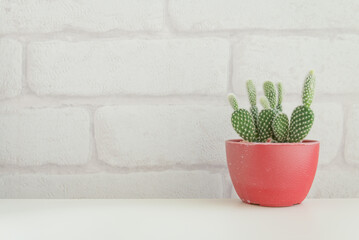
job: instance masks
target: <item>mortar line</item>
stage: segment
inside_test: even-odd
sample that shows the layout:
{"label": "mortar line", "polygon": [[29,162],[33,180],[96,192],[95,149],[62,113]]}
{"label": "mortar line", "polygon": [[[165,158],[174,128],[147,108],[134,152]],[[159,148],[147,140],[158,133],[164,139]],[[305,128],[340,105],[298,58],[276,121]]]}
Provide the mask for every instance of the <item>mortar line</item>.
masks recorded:
{"label": "mortar line", "polygon": [[202,171],[214,174],[221,174],[226,168],[226,166],[217,165],[201,164],[184,164],[164,165],[148,166],[126,167],[121,167],[108,164],[104,162],[98,161],[96,165],[74,165],[70,166],[68,165],[62,166],[54,164],[47,164],[39,166],[30,166],[8,165],[1,165],[0,176],[10,174],[8,175],[35,174],[49,174],[68,175],[91,174],[103,173],[110,174],[120,174],[143,173],[163,172],[170,171],[187,171],[191,172],[198,171]]}
{"label": "mortar line", "polygon": [[[19,107],[62,107],[77,106],[98,107],[112,105],[174,105],[187,105],[195,103],[198,105],[203,105],[209,102],[213,105],[222,106],[227,105],[225,93],[221,95],[179,95],[157,96],[138,96],[134,95],[130,96],[115,95],[93,96],[81,97],[83,96],[40,96],[30,93],[26,93],[16,97],[1,99],[0,104],[3,105]],[[316,97],[316,103],[335,103],[348,104],[359,100],[359,96],[355,94],[318,94]],[[300,101],[300,94],[287,94],[286,97],[288,101],[286,102],[293,102]]]}
{"label": "mortar line", "polygon": [[0,34],[0,38],[8,37],[13,38],[23,38],[29,40],[50,40],[61,39],[69,41],[93,40],[94,39],[107,39],[111,38],[122,39],[156,39],[179,38],[183,37],[188,38],[194,38],[219,37],[228,39],[232,35],[235,39],[237,35],[255,35],[278,36],[298,36],[321,37],[331,37],[343,35],[359,35],[359,29],[342,29],[338,28],[324,29],[261,29],[257,28],[247,29],[220,30],[212,31],[178,31],[173,25],[168,15],[168,5],[166,5],[164,17],[165,21],[166,31],[126,31],[116,30],[116,29],[103,32],[93,32],[85,31],[80,29],[72,28],[65,29],[61,31],[57,31],[44,33],[40,32],[26,33],[6,33]]}

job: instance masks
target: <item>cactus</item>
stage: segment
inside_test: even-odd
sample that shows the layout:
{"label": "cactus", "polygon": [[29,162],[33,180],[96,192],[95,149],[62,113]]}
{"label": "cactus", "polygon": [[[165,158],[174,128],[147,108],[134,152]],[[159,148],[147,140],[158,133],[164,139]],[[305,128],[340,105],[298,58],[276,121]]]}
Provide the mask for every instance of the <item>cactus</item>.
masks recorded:
{"label": "cactus", "polygon": [[291,118],[288,138],[288,142],[299,142],[307,136],[313,124],[314,120],[314,112],[309,108],[313,100],[314,96],[315,81],[315,77],[313,71],[310,71],[304,83],[303,91],[302,96],[302,101],[303,105],[297,107],[293,112]]}
{"label": "cactus", "polygon": [[308,107],[304,105],[296,107],[292,114],[291,118],[289,131],[288,142],[299,142],[307,136],[313,124],[314,118],[314,114],[312,110]]}
{"label": "cactus", "polygon": [[239,109],[238,106],[238,102],[234,94],[229,94],[228,96],[228,100],[230,104],[234,110],[231,121],[232,121],[232,125],[235,130],[244,140],[252,142],[256,140],[256,130],[251,113],[244,109]]}
{"label": "cactus", "polygon": [[256,104],[256,91],[255,86],[252,80],[248,80],[246,86],[247,84],[247,90],[250,104],[252,105],[250,106],[255,106]]}
{"label": "cactus", "polygon": [[314,71],[310,71],[305,81],[303,89],[302,98],[303,105],[310,107],[311,104],[313,100],[314,95],[315,83],[315,78],[313,72]]}
{"label": "cactus", "polygon": [[250,112],[251,112],[255,127],[257,128],[258,126],[258,117],[259,111],[257,106],[256,105],[257,100],[256,99],[256,91],[255,86],[252,80],[248,80],[247,83],[247,89],[250,105],[251,103]]}
{"label": "cactus", "polygon": [[251,105],[250,110],[254,123],[254,124],[257,129],[258,125],[258,121],[259,111],[257,106],[252,106]]}
{"label": "cactus", "polygon": [[232,115],[232,125],[236,132],[245,140],[251,142],[265,142],[269,139],[273,142],[299,142],[307,136],[314,122],[314,114],[310,107],[311,103],[313,102],[315,83],[315,79],[313,71],[310,71],[304,83],[302,98],[303,105],[298,106],[292,113],[290,122],[288,116],[284,113],[282,113],[283,88],[281,83],[277,83],[276,87],[272,82],[266,81],[263,85],[264,93],[265,97],[260,98],[260,102],[264,109],[259,113],[258,107],[256,105],[256,90],[252,80],[247,81],[247,88],[249,100],[251,106],[249,111],[243,109],[239,109],[238,103],[234,94],[229,94],[228,99],[234,111]]}
{"label": "cactus", "polygon": [[280,112],[282,112],[282,108],[283,92],[283,88],[281,83],[277,83],[278,99],[276,109]]}
{"label": "cactus", "polygon": [[275,114],[273,110],[271,109],[265,109],[261,111],[259,115],[258,128],[258,138],[260,142],[265,142],[273,135],[272,131],[272,127],[271,127],[273,119],[275,116]]}
{"label": "cactus", "polygon": [[265,97],[261,97],[260,100],[260,102],[263,108],[266,109],[270,109],[270,104],[267,98]]}
{"label": "cactus", "polygon": [[284,142],[287,140],[288,136],[289,124],[289,120],[287,115],[283,113],[279,113],[274,119],[272,123],[272,127],[274,136],[277,142]]}
{"label": "cactus", "polygon": [[268,81],[266,81],[263,85],[264,93],[270,104],[270,107],[274,110],[277,104],[276,90],[274,84],[272,82]]}
{"label": "cactus", "polygon": [[258,124],[258,140],[261,142],[265,142],[269,139],[272,138],[273,140],[273,134],[272,123],[278,112],[278,110],[276,110],[277,102],[277,96],[274,84],[270,81],[266,81],[263,85],[263,88],[265,96],[264,98],[261,98],[261,102],[264,108],[265,109],[261,111],[259,115]]}
{"label": "cactus", "polygon": [[230,104],[234,110],[234,111],[238,110],[238,103],[236,98],[234,94],[228,94],[228,100]]}
{"label": "cactus", "polygon": [[256,140],[256,132],[252,117],[250,113],[246,110],[244,109],[240,109],[233,112],[232,117],[232,125],[235,130],[243,139],[247,141],[252,142]]}

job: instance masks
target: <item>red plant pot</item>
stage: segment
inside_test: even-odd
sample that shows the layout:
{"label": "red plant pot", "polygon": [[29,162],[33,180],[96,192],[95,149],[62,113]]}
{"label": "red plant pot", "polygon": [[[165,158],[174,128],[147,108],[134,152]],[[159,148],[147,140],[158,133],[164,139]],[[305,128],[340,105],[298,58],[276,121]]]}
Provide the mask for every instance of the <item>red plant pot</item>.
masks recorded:
{"label": "red plant pot", "polygon": [[227,162],[232,182],[238,195],[243,202],[265,206],[281,207],[294,205],[302,202],[308,194],[315,176],[319,154],[319,141],[304,140],[302,143],[255,143],[243,142],[243,140],[227,140],[226,144]]}

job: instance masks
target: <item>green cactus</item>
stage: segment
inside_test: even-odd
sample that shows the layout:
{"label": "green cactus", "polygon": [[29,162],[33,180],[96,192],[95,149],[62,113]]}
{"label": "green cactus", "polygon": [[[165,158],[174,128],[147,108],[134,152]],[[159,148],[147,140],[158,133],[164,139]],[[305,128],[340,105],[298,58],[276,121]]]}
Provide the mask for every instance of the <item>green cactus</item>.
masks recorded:
{"label": "green cactus", "polygon": [[270,104],[270,107],[274,110],[277,104],[277,100],[276,91],[275,87],[273,83],[269,81],[266,81],[263,85],[264,93]]}
{"label": "green cactus", "polygon": [[260,102],[263,108],[266,109],[270,109],[270,104],[267,98],[265,97],[261,97],[260,100]]}
{"label": "green cactus", "polygon": [[274,84],[267,80],[263,85],[264,93],[265,97],[260,98],[260,102],[264,109],[258,114],[259,111],[256,105],[256,90],[252,80],[247,81],[247,87],[248,95],[251,106],[249,111],[243,109],[239,109],[237,100],[234,94],[229,94],[228,99],[234,111],[232,115],[232,125],[236,132],[245,140],[251,142],[257,141],[260,142],[266,142],[269,138],[273,143],[278,142],[299,142],[307,136],[314,122],[314,114],[310,107],[313,100],[315,83],[315,79],[313,71],[310,71],[305,81],[302,96],[302,101],[303,105],[297,107],[293,112],[289,121],[288,116],[282,112],[283,88],[281,83],[277,83],[277,92]]}
{"label": "green cactus", "polygon": [[235,130],[243,139],[247,141],[252,142],[256,140],[256,132],[252,116],[251,115],[247,110],[243,109],[240,109],[233,112],[231,122],[232,120],[232,125]]}
{"label": "green cactus", "polygon": [[257,106],[256,105],[257,102],[256,97],[256,89],[254,84],[252,80],[248,80],[246,86],[247,84],[247,89],[250,105],[251,103],[250,111],[252,115],[254,123],[257,129],[258,125],[258,117],[259,111]]}
{"label": "green cactus", "polygon": [[252,80],[248,80],[246,84],[247,88],[248,95],[251,106],[255,106],[256,104],[256,91],[255,86]]}
{"label": "green cactus", "polygon": [[258,122],[258,140],[261,142],[266,142],[273,134],[271,125],[275,115],[274,111],[271,109],[265,109],[260,112]]}
{"label": "green cactus", "polygon": [[311,104],[313,100],[314,95],[315,83],[315,77],[313,71],[310,71],[305,81],[303,89],[302,98],[303,105],[310,107]]}
{"label": "green cactus", "polygon": [[274,136],[277,142],[283,142],[287,141],[288,136],[289,124],[289,120],[287,115],[283,113],[279,113],[274,119],[272,123],[272,127]]}
{"label": "green cactus", "polygon": [[238,103],[236,98],[234,94],[232,93],[230,94],[228,94],[228,100],[230,104],[234,110],[234,111],[238,110]]}
{"label": "green cactus", "polygon": [[256,129],[258,126],[258,121],[259,111],[257,106],[251,106],[250,109],[250,113],[251,113]]}
{"label": "green cactus", "polygon": [[300,106],[298,106],[293,112],[291,118],[289,131],[288,142],[299,142],[307,136],[313,124],[314,120],[314,114],[312,110],[308,107],[304,105]]}
{"label": "green cactus", "polygon": [[313,124],[314,120],[314,112],[309,108],[314,98],[315,80],[314,72],[310,71],[304,83],[302,98],[303,105],[296,108],[293,112],[291,118],[288,138],[288,142],[299,142],[305,138],[308,134]]}
{"label": "green cactus", "polygon": [[277,83],[278,99],[276,109],[280,112],[282,112],[282,108],[283,92],[283,88],[281,83]]}
{"label": "green cactus", "polygon": [[261,142],[265,142],[269,139],[272,138],[273,140],[273,135],[272,122],[276,115],[278,111],[279,110],[276,110],[277,101],[276,96],[277,96],[275,88],[273,83],[269,81],[267,81],[263,84],[264,94],[266,95],[259,100],[264,108],[265,109],[260,112],[258,122],[258,140]]}

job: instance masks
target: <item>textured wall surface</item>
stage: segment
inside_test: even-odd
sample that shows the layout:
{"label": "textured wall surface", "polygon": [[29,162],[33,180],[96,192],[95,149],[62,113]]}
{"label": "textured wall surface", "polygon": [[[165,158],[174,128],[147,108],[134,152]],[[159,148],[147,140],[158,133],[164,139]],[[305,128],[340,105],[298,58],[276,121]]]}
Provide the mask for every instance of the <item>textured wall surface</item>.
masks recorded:
{"label": "textured wall surface", "polygon": [[226,100],[226,94],[233,91],[239,95],[241,105],[249,106],[244,88],[246,80],[253,79],[258,88],[265,80],[282,81],[286,92],[284,110],[289,114],[299,104],[302,84],[307,71],[314,69],[317,77],[317,89],[313,107],[316,117],[309,139],[321,140],[320,165],[309,197],[319,198],[334,197],[359,197],[359,2],[352,0],[315,1],[277,0],[92,0],[85,1],[61,0],[2,0],[0,7],[0,198],[230,198],[235,196],[227,171],[224,144],[225,139],[238,138],[230,124],[231,109]]}

